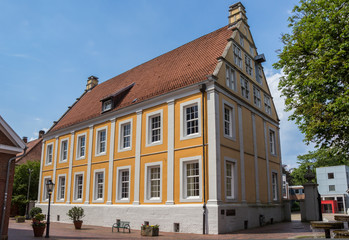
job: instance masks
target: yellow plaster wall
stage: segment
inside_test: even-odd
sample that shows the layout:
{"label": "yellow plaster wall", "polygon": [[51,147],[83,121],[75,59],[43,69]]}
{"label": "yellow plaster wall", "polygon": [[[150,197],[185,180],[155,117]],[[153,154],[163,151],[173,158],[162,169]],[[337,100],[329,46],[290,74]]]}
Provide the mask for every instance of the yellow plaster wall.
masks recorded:
{"label": "yellow plaster wall", "polygon": [[250,154],[254,154],[254,150],[253,135],[253,131],[252,120],[251,111],[246,109],[245,107],[241,107],[242,109],[242,118],[243,134],[244,150],[245,152]]}
{"label": "yellow plaster wall", "polygon": [[[134,158],[130,158],[130,159],[119,160],[115,160],[114,163],[113,168],[113,181],[112,192],[113,190],[112,200],[113,204],[128,204],[132,204],[134,200],[134,191],[135,171],[135,160]],[[130,173],[130,177],[129,196],[130,202],[126,203],[123,202],[121,203],[120,202],[116,203],[117,195],[116,197],[117,191],[117,185],[116,187],[117,181],[117,169],[118,167],[122,167],[124,166],[131,166]]]}
{"label": "yellow plaster wall", "polygon": [[263,119],[257,115],[255,115],[256,133],[257,149],[258,157],[261,158],[265,159],[266,158],[265,147],[265,143],[264,128]]}
{"label": "yellow plaster wall", "polygon": [[249,203],[255,203],[256,201],[256,186],[255,169],[254,156],[245,153],[244,155],[245,173],[245,191],[246,201]]}
{"label": "yellow plaster wall", "polygon": [[[140,203],[143,204],[164,204],[167,200],[167,153],[160,153],[162,154],[157,154],[145,156],[141,157],[140,180]],[[155,162],[162,162],[162,168],[161,177],[162,175],[161,203],[148,203],[144,202],[145,198],[144,193],[145,195],[145,181],[146,171],[145,164],[148,163],[153,163]]]}
{"label": "yellow plaster wall", "polygon": [[268,201],[268,196],[267,198],[268,193],[267,182],[267,174],[266,161],[263,159],[258,158],[258,166],[259,184],[259,194],[261,203],[267,203]]}
{"label": "yellow plaster wall", "polygon": [[[108,160],[109,158],[109,149],[111,138],[110,140],[111,125],[110,121],[108,121],[101,124],[95,125],[93,129],[93,135],[92,154],[92,163],[102,162]],[[106,132],[106,140],[107,138],[105,149],[106,147],[106,151],[105,154],[98,156],[96,156],[97,133],[98,129],[103,128],[103,127],[107,127]]]}

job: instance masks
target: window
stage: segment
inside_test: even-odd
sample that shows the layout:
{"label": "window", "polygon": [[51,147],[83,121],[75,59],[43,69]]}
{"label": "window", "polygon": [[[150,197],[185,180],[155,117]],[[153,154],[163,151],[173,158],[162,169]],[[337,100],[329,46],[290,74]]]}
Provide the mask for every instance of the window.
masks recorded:
{"label": "window", "polygon": [[128,170],[124,170],[120,172],[121,192],[121,199],[128,199],[129,197],[129,182],[130,184],[129,176],[129,172]]}
{"label": "window", "polygon": [[263,71],[261,66],[259,65],[257,68],[257,74],[256,79],[259,84],[262,84],[263,75]]}
{"label": "window", "polygon": [[250,45],[249,47],[250,53],[253,57],[254,56],[253,47]]}
{"label": "window", "polygon": [[186,163],[185,166],[185,170],[186,190],[186,195],[188,198],[193,197],[199,197],[200,184],[199,181],[199,163],[197,162],[192,162],[190,163]]}
{"label": "window", "polygon": [[106,152],[106,140],[107,142],[106,135],[107,133],[106,128],[104,128],[100,130],[97,130],[97,155],[105,154]]}
{"label": "window", "polygon": [[249,85],[248,81],[241,76],[241,92],[242,96],[246,98],[247,99],[249,99]]}
{"label": "window", "polygon": [[146,126],[147,140],[146,144],[147,146],[152,145],[162,144],[162,116],[163,111],[161,110],[147,114],[146,121],[147,121]]}
{"label": "window", "polygon": [[110,99],[108,100],[103,102],[102,109],[102,111],[107,111],[111,109],[112,109],[112,100]]}
{"label": "window", "polygon": [[235,71],[230,66],[226,65],[226,84],[230,89],[235,90],[236,90],[236,86]]}
{"label": "window", "polygon": [[224,129],[224,136],[229,138],[233,138],[235,136],[234,129],[234,121],[233,108],[229,106],[226,104],[224,104],[224,123],[223,121]]}
{"label": "window", "polygon": [[61,143],[61,149],[60,160],[61,162],[66,161],[67,161],[68,153],[68,140],[63,140]]}
{"label": "window", "polygon": [[264,100],[265,108],[265,112],[270,115],[271,114],[271,110],[270,97],[268,97],[265,93],[264,95]]}
{"label": "window", "polygon": [[253,69],[252,65],[252,61],[250,57],[246,54],[245,55],[245,65],[246,71],[251,77],[252,75],[252,69]]}
{"label": "window", "polygon": [[201,99],[199,98],[187,102],[181,103],[180,106],[181,111],[180,112],[180,140],[182,140],[199,137],[201,136],[201,131],[200,127],[201,123],[201,108],[200,103]]}
{"label": "window", "polygon": [[44,180],[44,187],[43,187],[44,189],[42,197],[43,195],[43,201],[48,201],[49,199],[49,195],[48,191],[47,186],[48,181],[52,179],[49,177],[45,177]]}
{"label": "window", "polygon": [[180,159],[180,201],[183,202],[198,202],[202,201],[202,173],[201,160],[201,156],[197,156],[193,157],[189,157]]}
{"label": "window", "polygon": [[130,180],[131,170],[131,166],[123,166],[117,168],[117,182],[116,187],[117,185],[116,194],[116,202],[129,202],[130,200]]}
{"label": "window", "polygon": [[335,185],[329,185],[329,191],[335,191]]}
{"label": "window", "polygon": [[132,148],[132,129],[133,119],[130,119],[126,120],[119,122],[119,139],[118,150],[119,152],[131,150]]}
{"label": "window", "polygon": [[234,46],[234,62],[238,67],[242,68],[242,60],[241,53],[241,49],[235,45]]}
{"label": "window", "polygon": [[85,134],[83,135],[78,136],[77,145],[77,159],[81,159],[85,157],[86,143],[86,136]]}
{"label": "window", "polygon": [[49,144],[48,146],[47,144],[47,148],[46,152],[47,150],[46,157],[46,164],[50,164],[52,163],[53,155],[53,144]]}
{"label": "window", "polygon": [[334,179],[334,173],[328,173],[328,179]]}
{"label": "window", "polygon": [[189,106],[185,108],[185,117],[186,131],[186,135],[189,135],[194,134],[199,132],[198,125],[198,106],[196,103],[195,105]]}
{"label": "window", "polygon": [[65,178],[66,180],[65,176],[59,176],[58,181],[58,187],[57,192],[58,190],[57,196],[57,198],[58,202],[60,200],[64,200],[65,196]]}
{"label": "window", "polygon": [[83,195],[83,174],[81,173],[79,173],[75,175],[75,179],[74,192],[74,200],[78,201],[82,201]]}
{"label": "window", "polygon": [[226,180],[225,184],[226,188],[226,198],[229,199],[235,199],[236,197],[235,192],[235,164],[234,162],[226,161]]}
{"label": "window", "polygon": [[260,108],[261,106],[261,99],[260,90],[255,86],[253,86],[254,103],[256,106]]}
{"label": "window", "polygon": [[241,34],[240,36],[240,44],[243,48],[244,46],[244,38]]}
{"label": "window", "polygon": [[148,170],[148,187],[149,199],[156,199],[160,198],[160,167],[158,166],[154,166],[156,167],[149,167]]}
{"label": "window", "polygon": [[269,130],[269,136],[270,146],[270,150],[271,154],[276,155],[276,148],[275,135],[275,131],[271,130]]}
{"label": "window", "polygon": [[276,201],[278,200],[278,182],[277,173],[273,172],[272,175],[272,188],[273,200]]}
{"label": "window", "polygon": [[97,171],[99,172],[95,172],[94,187],[94,200],[99,200],[103,201],[104,197],[104,171]]}

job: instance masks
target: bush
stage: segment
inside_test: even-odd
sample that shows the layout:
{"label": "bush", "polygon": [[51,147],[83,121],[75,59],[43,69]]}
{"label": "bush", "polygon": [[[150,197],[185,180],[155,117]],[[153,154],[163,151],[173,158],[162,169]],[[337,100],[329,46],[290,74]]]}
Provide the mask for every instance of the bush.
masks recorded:
{"label": "bush", "polygon": [[68,211],[67,216],[69,216],[70,219],[74,221],[80,221],[80,219],[82,219],[85,215],[84,216],[84,212],[83,208],[79,207],[74,207]]}
{"label": "bush", "polygon": [[300,206],[299,202],[295,201],[292,203],[291,209],[291,213],[292,212],[300,211]]}
{"label": "bush", "polygon": [[30,211],[29,215],[30,215],[31,218],[34,218],[34,216],[40,213],[42,213],[42,209],[38,207],[33,207]]}

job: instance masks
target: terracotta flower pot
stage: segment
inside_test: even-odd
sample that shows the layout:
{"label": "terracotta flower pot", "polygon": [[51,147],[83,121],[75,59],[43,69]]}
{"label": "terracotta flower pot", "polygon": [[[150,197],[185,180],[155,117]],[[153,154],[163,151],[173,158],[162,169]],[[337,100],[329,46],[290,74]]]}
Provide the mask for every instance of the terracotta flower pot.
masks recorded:
{"label": "terracotta flower pot", "polygon": [[81,228],[83,221],[79,220],[78,221],[74,221],[75,230],[76,229],[81,229]]}
{"label": "terracotta flower pot", "polygon": [[46,225],[33,225],[34,237],[42,237],[45,229]]}

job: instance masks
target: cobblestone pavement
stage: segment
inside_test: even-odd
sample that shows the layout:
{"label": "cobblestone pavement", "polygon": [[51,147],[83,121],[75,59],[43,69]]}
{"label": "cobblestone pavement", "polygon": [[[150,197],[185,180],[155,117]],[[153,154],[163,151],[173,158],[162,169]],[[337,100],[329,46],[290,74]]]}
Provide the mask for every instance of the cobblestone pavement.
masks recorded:
{"label": "cobblestone pavement", "polygon": [[[243,230],[230,234],[210,235],[179,233],[171,233],[161,232],[161,227],[159,239],[284,239],[295,238],[301,236],[316,236],[320,234],[319,232],[315,233],[312,232],[308,223],[303,223],[299,221],[293,221],[291,222],[277,223],[258,228]],[[73,224],[52,222],[50,226],[50,239],[130,239],[147,239],[147,237],[140,236],[140,230],[131,230],[131,233],[115,232],[111,233],[111,227],[103,227],[87,225],[83,225],[82,230],[75,230]],[[30,221],[28,220],[24,223],[17,223],[11,218],[9,226],[9,240],[26,239],[39,239],[33,237],[33,232]]]}

